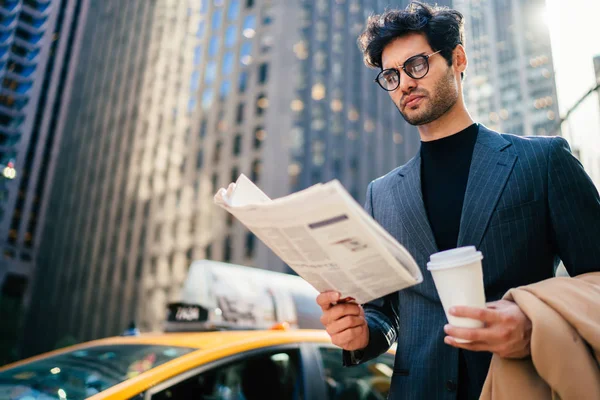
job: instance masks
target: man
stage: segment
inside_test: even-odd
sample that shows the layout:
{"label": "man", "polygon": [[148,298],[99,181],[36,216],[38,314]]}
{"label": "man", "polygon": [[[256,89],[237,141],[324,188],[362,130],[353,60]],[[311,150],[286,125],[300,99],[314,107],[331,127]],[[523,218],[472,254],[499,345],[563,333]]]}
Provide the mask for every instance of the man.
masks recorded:
{"label": "man", "polygon": [[[421,284],[387,296],[362,306],[350,303],[337,304],[339,293],[329,292],[319,294],[317,301],[324,311],[321,320],[335,344],[344,349],[344,366],[354,365],[376,357],[398,342],[390,399],[477,399],[481,391],[493,353],[505,358],[524,358],[530,355],[531,322],[514,302],[499,300],[508,289],[551,278],[560,259],[572,276],[600,270],[600,200],[596,189],[578,161],[571,154],[567,142],[559,137],[523,137],[497,133],[473,122],[465,106],[462,91],[462,78],[467,67],[462,15],[456,11],[413,2],[406,10],[392,10],[369,18],[359,42],[367,65],[380,69],[376,81],[389,95],[406,121],[417,126],[421,139],[421,151],[405,165],[370,183],[365,207],[377,221],[411,252],[423,272],[424,280]],[[453,315],[480,319],[486,324],[480,330],[449,326],[426,263],[433,252],[474,244],[483,254],[484,284],[489,307],[485,310],[456,306]],[[455,338],[468,339],[472,343],[458,344]]]}

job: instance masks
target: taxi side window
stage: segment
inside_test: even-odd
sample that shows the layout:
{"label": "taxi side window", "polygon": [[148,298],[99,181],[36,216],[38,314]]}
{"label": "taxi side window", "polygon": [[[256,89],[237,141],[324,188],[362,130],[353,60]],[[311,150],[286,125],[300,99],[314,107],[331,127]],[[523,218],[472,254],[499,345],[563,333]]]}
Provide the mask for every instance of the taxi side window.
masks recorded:
{"label": "taxi side window", "polygon": [[338,348],[328,347],[319,347],[322,362],[323,370],[328,392],[328,400],[383,400],[387,399],[390,388],[393,371],[394,359],[393,355],[385,353],[374,359],[350,368],[345,368],[341,366],[342,354],[342,350]]}
{"label": "taxi side window", "polygon": [[303,395],[300,362],[300,355],[298,350],[285,350],[244,357],[233,362],[210,369],[192,377],[177,383],[153,395],[152,400],[194,399],[217,400],[262,400],[266,399],[303,400]]}

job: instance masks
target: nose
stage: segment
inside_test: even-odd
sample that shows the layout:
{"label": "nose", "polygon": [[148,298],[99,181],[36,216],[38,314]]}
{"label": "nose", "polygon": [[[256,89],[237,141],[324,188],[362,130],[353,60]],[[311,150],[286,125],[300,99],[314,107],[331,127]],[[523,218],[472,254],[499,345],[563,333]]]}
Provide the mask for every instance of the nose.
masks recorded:
{"label": "nose", "polygon": [[417,84],[416,80],[408,75],[402,68],[398,69],[400,76],[400,84],[398,89],[404,94],[408,94],[416,88]]}

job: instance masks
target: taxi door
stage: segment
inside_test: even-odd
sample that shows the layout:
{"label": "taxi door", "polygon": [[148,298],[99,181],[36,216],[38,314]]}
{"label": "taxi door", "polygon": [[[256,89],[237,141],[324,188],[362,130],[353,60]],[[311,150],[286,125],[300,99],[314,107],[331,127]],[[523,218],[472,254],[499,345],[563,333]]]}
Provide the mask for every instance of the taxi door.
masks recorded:
{"label": "taxi door", "polygon": [[322,384],[324,393],[320,398],[327,400],[386,400],[390,390],[395,358],[392,352],[385,353],[371,360],[356,366],[348,367],[342,367],[342,350],[338,347],[324,343],[315,343],[310,345],[313,352],[312,357],[317,359],[319,378],[314,378],[312,382],[318,382]]}
{"label": "taxi door", "polygon": [[266,399],[297,400],[327,400],[327,396],[319,364],[318,355],[312,343],[299,343],[266,347],[237,354],[195,368],[159,384],[134,399],[157,400],[189,399],[224,400],[262,400]]}

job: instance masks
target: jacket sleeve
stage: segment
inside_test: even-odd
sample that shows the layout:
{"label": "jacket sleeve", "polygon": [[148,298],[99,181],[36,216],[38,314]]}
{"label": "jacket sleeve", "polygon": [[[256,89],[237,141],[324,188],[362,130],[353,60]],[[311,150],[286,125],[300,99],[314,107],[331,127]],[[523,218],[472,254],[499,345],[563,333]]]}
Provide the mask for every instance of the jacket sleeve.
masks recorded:
{"label": "jacket sleeve", "polygon": [[551,226],[551,235],[556,251],[570,275],[574,276],[595,271],[600,271],[600,198],[596,188],[579,161],[572,155],[567,141],[560,137],[552,138],[548,164],[548,203]]}
{"label": "jacket sleeve", "polygon": [[[369,342],[366,348],[356,351],[343,351],[343,365],[348,366],[357,365],[361,363],[372,359],[384,353],[396,342],[399,329],[399,319],[398,312],[399,304],[397,291],[378,299],[372,301],[363,305],[369,330]],[[374,217],[372,200],[373,182],[368,185],[365,207],[365,210]]]}

